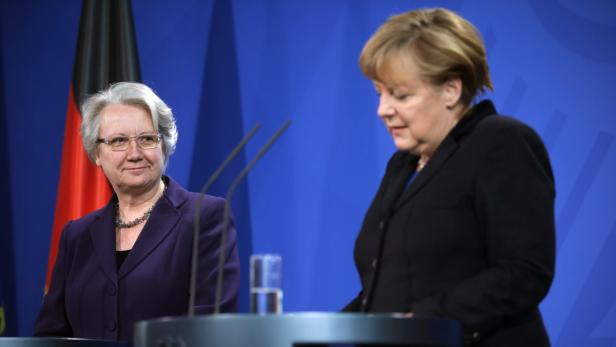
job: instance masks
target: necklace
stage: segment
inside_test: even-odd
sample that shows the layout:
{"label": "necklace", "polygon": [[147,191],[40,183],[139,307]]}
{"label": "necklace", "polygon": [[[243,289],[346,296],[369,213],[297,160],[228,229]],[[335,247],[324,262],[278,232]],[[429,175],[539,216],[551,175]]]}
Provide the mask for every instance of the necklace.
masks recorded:
{"label": "necklace", "polygon": [[[115,221],[115,226],[119,229],[127,228],[131,228],[140,224],[147,220],[151,214],[156,203],[160,198],[164,194],[161,194],[154,203],[142,216],[130,221],[126,222],[122,221],[120,214],[119,202],[120,201],[116,202],[116,207],[117,213]],[[163,191],[166,190],[166,186],[164,186]]]}
{"label": "necklace", "polygon": [[115,221],[115,226],[120,229],[127,228],[131,228],[140,224],[147,220],[153,211],[154,205],[153,205],[140,217],[130,221],[126,222],[122,221],[120,217],[119,208],[119,203],[117,203],[116,206],[118,212],[117,213]]}
{"label": "necklace", "polygon": [[425,167],[426,163],[427,162],[425,162],[421,159],[419,159],[417,163],[416,171],[420,171]]}

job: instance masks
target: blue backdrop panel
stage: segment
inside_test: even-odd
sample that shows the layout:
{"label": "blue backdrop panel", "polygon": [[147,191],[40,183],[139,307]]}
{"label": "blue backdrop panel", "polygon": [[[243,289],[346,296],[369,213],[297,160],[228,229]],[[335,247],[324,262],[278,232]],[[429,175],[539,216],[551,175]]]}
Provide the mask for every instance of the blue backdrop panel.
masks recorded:
{"label": "blue backdrop panel", "polygon": [[[225,159],[227,155],[244,136],[244,131],[239,90],[239,79],[237,65],[237,56],[235,48],[235,29],[231,3],[227,1],[216,1],[212,11],[207,54],[203,76],[201,103],[195,135],[191,174],[188,187],[193,191],[200,191],[206,180]],[[240,185],[234,195],[233,206],[240,258],[241,269],[248,269],[248,258],[252,249],[250,213],[246,185]],[[247,163],[242,154],[227,168],[226,174],[216,181],[208,193],[220,196],[226,196],[229,185]],[[240,295],[240,308],[248,308],[247,295]],[[242,281],[240,287],[242,293],[248,293],[247,281]]]}
{"label": "blue backdrop panel", "polygon": [[43,5],[34,2],[0,1],[1,45],[3,80],[6,122],[0,126],[6,126],[0,134],[6,134],[7,146],[1,153],[5,156],[1,168],[9,178],[11,220],[2,220],[1,233],[11,233],[14,244],[5,246],[13,248],[15,281],[8,284],[15,293],[15,301],[4,304],[15,308],[11,316],[6,317],[9,324],[16,321],[19,335],[28,335],[32,333],[34,318],[40,305],[43,292],[60,165],[64,128],[80,11],[80,5],[76,2],[72,7],[55,2]]}
{"label": "blue backdrop panel", "polygon": [[[616,3],[609,1],[580,2],[571,0],[513,1],[384,1],[352,0],[182,1],[132,0],[143,77],[175,110],[181,137],[167,173],[196,191],[236,141],[258,121],[264,126],[214,191],[223,196],[230,179],[285,119],[292,119],[293,125],[244,182],[234,201],[243,265],[242,309],[246,309],[248,272],[245,261],[250,253],[275,252],[284,255],[284,310],[338,310],[360,290],[352,255],[355,236],[394,147],[376,114],[377,98],[372,86],[360,73],[356,61],[365,40],[389,15],[420,6],[443,6],[456,10],[474,23],[484,36],[496,91],[490,95],[500,111],[526,121],[542,136],[551,156],[557,183],[556,219],[558,248],[557,271],[553,287],[541,307],[554,346],[614,346],[616,342],[616,282],[611,267],[616,260],[616,125],[613,108],[616,55]],[[19,335],[29,335],[41,300],[58,176],[67,96],[77,31],[80,1],[37,3],[33,1],[0,1],[0,84],[5,92],[4,122],[0,122],[7,140],[0,168],[10,188],[8,215],[3,221],[3,236],[13,240],[13,265],[2,287],[13,291]]]}
{"label": "blue backdrop panel", "polygon": [[[0,315],[0,335],[10,336],[17,334],[16,304],[15,287],[15,261],[13,247],[13,235],[10,231],[10,226],[12,223],[11,192],[9,172],[5,168],[9,167],[8,156],[8,143],[6,129],[7,122],[4,84],[0,82],[0,167],[0,187],[0,220],[2,233],[0,235],[0,310],[5,310],[5,315]],[[0,80],[4,80],[3,64],[2,25],[0,25]],[[5,316],[11,318],[7,323]]]}

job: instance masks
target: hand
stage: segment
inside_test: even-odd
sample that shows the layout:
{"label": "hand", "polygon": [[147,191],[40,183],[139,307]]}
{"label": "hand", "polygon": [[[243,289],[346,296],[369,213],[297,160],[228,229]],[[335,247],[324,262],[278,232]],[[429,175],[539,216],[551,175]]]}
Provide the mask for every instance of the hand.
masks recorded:
{"label": "hand", "polygon": [[407,312],[409,313],[405,313],[402,315],[406,318],[411,318],[415,315],[414,314],[413,312]]}

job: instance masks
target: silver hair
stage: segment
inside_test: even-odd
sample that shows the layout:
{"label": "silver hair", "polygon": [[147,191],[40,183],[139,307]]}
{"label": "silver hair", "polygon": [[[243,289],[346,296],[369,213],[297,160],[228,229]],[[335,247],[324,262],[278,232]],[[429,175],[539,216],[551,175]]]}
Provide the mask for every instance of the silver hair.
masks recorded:
{"label": "silver hair", "polygon": [[97,144],[97,140],[99,136],[100,120],[99,114],[107,105],[120,104],[141,107],[148,111],[151,116],[154,127],[161,136],[165,168],[171,155],[175,151],[178,134],[172,110],[147,86],[143,84],[134,82],[120,82],[111,85],[106,89],[99,92],[88,97],[84,102],[81,109],[82,113],[81,134],[84,148],[90,160],[94,163],[98,149]]}

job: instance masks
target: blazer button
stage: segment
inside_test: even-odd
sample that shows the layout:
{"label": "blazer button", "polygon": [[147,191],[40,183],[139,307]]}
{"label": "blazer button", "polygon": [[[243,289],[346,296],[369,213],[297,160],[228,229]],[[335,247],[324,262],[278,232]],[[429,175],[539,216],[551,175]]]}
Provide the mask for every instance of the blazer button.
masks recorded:
{"label": "blazer button", "polygon": [[361,302],[362,304],[362,306],[366,306],[368,301],[367,298],[363,298]]}
{"label": "blazer button", "polygon": [[472,335],[472,339],[474,340],[478,340],[480,336],[479,332],[474,332]]}
{"label": "blazer button", "polygon": [[113,284],[108,284],[107,289],[107,291],[108,295],[113,296],[115,296],[117,291],[115,285]]}
{"label": "blazer button", "polygon": [[378,260],[376,258],[374,259],[373,259],[371,263],[371,267],[374,269],[376,269],[376,268],[378,264]]}
{"label": "blazer button", "polygon": [[111,332],[115,332],[117,328],[117,324],[116,320],[110,320],[108,323],[108,330]]}
{"label": "blazer button", "polygon": [[382,230],[380,231],[384,230],[385,224],[385,223],[382,219],[379,223],[379,230]]}

